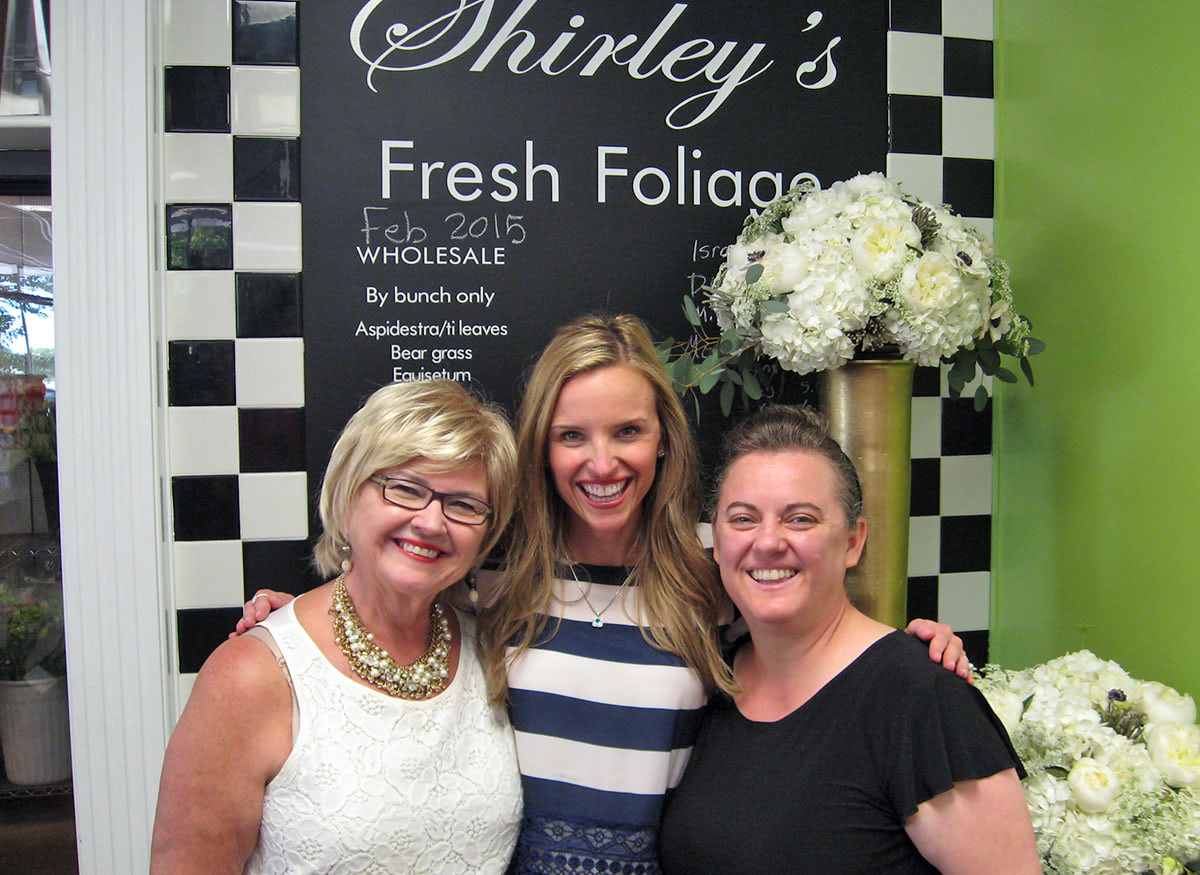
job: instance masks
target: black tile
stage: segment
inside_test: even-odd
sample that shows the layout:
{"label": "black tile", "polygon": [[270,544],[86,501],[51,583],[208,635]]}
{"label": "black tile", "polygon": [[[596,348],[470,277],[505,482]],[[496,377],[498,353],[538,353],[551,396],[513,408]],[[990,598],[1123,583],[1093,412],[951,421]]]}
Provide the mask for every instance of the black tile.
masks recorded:
{"label": "black tile", "polygon": [[965,217],[992,218],[994,209],[994,163],[989,159],[943,158],[943,200],[956,212]]}
{"label": "black tile", "polygon": [[262,588],[298,595],[324,583],[311,564],[312,544],[308,541],[263,541],[243,542],[243,575],[246,599]]}
{"label": "black tile", "polygon": [[236,404],[235,365],[234,342],[229,340],[193,341],[181,340],[168,342],[168,405],[173,406],[229,406]]}
{"label": "black tile", "polygon": [[232,51],[233,63],[251,65],[297,65],[298,58],[297,3],[280,0],[234,0],[232,7]]}
{"label": "black tile", "polygon": [[972,515],[968,516],[946,516],[941,519],[939,572],[944,573],[990,571],[991,531],[991,515]]}
{"label": "black tile", "polygon": [[301,471],[305,470],[304,414],[303,408],[276,408],[254,409],[238,409],[240,460],[239,472],[254,473],[284,471]]}
{"label": "black tile", "polygon": [[230,133],[230,74],[228,66],[167,66],[164,70],[165,130],[169,132],[209,132]]}
{"label": "black tile", "polygon": [[911,493],[910,516],[937,516],[940,512],[940,458],[918,458],[911,461]]}
{"label": "black tile", "polygon": [[942,151],[942,101],[940,97],[894,94],[889,96],[890,128],[890,151],[897,153],[940,155]]}
{"label": "black tile", "polygon": [[919,365],[914,369],[913,392],[913,397],[938,397],[941,391],[940,368],[936,366],[925,367]]}
{"label": "black tile", "polygon": [[890,0],[890,29],[896,31],[917,32],[941,34],[941,0]]}
{"label": "black tile", "polygon": [[964,643],[964,649],[969,659],[976,668],[986,665],[990,660],[990,635],[989,630],[955,630]]}
{"label": "black tile", "polygon": [[233,188],[235,201],[279,201],[292,202],[300,200],[299,157],[299,142],[297,138],[253,137],[234,136],[233,141]]}
{"label": "black tile", "polygon": [[236,336],[240,338],[253,337],[299,337],[302,333],[301,308],[301,274],[240,273],[236,273]]}
{"label": "black tile", "polygon": [[198,672],[206,659],[227,637],[242,614],[242,608],[225,608],[187,609],[177,611],[179,671],[185,674]]}
{"label": "black tile", "polygon": [[237,540],[240,536],[238,475],[206,475],[202,476],[177,476],[172,478],[172,501],[174,513],[174,536],[176,541]]}
{"label": "black tile", "polygon": [[228,270],[233,268],[232,204],[168,204],[166,207],[168,270]]}
{"label": "black tile", "polygon": [[993,405],[989,402],[982,412],[974,410],[974,397],[962,397],[955,399],[942,399],[941,443],[942,455],[989,455],[992,450],[992,413]]}
{"label": "black tile", "polygon": [[964,97],[993,98],[993,43],[989,40],[982,40],[959,38],[945,38],[944,43],[944,94]]}
{"label": "black tile", "polygon": [[920,577],[909,577],[907,581],[907,617],[909,621],[919,618],[936,620],[938,608],[938,576],[922,576]]}

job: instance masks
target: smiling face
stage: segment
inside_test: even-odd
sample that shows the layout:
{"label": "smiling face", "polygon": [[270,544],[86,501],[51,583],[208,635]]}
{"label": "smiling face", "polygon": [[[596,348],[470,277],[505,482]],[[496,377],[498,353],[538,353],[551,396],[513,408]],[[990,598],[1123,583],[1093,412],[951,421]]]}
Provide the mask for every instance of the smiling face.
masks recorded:
{"label": "smiling face", "polygon": [[752,451],[730,465],[721,487],[714,523],[714,553],[726,591],[750,624],[787,624],[818,625],[846,603],[844,584],[846,570],[857,563],[865,541],[865,520],[847,524],[833,464],[821,454],[810,450]]}
{"label": "smiling face", "polygon": [[662,438],[654,390],[649,381],[632,367],[617,364],[602,367],[573,376],[562,385],[551,419],[547,443],[547,458],[556,490],[568,508],[567,545],[572,559],[603,564],[625,564],[630,560],[645,497],[654,483]]}
{"label": "smiling face", "polygon": [[[414,511],[397,506],[385,500],[378,482],[368,481],[359,489],[346,524],[354,564],[348,577],[402,598],[431,601],[440,592],[464,577],[475,563],[488,533],[488,525],[473,526],[448,520],[443,514],[440,500],[434,498],[425,509]],[[401,478],[423,484],[435,491],[455,495],[465,495],[489,501],[485,468],[479,463],[447,473],[435,473],[415,463],[378,472],[387,477]]]}

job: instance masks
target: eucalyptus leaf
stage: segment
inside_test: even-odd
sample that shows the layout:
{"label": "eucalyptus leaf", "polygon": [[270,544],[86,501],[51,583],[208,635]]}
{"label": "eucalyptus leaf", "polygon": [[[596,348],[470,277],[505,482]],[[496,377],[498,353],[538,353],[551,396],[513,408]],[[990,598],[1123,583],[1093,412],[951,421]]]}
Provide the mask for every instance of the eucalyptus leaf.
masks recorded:
{"label": "eucalyptus leaf", "polygon": [[785,301],[777,299],[770,299],[762,303],[762,310],[766,312],[777,313],[785,313],[789,312],[789,305]]}
{"label": "eucalyptus leaf", "polygon": [[727,419],[731,414],[734,395],[736,390],[734,383],[727,381],[722,386],[719,396],[720,406],[723,414]]}
{"label": "eucalyptus leaf", "polygon": [[759,400],[763,395],[763,389],[755,373],[751,370],[745,370],[742,375],[742,384],[744,393],[752,400]]}
{"label": "eucalyptus leaf", "polygon": [[747,269],[745,279],[747,285],[753,284],[759,280],[764,272],[764,267],[760,262],[752,265]]}
{"label": "eucalyptus leaf", "polygon": [[699,391],[703,394],[709,393],[716,385],[720,380],[725,371],[725,367],[719,367],[707,372],[701,379],[698,385]]}
{"label": "eucalyptus leaf", "polygon": [[1046,344],[1042,341],[1033,337],[1028,337],[1025,339],[1026,347],[1026,355],[1031,356],[1043,352],[1046,348]]}
{"label": "eucalyptus leaf", "polygon": [[1023,357],[1020,360],[1020,367],[1030,386],[1034,386],[1034,380],[1032,367],[1027,358]]}
{"label": "eucalyptus leaf", "polygon": [[999,367],[995,373],[995,377],[1005,383],[1017,383],[1018,379],[1015,374],[1003,367]]}
{"label": "eucalyptus leaf", "polygon": [[974,408],[976,412],[982,412],[987,406],[989,396],[985,387],[981,384],[976,389],[974,395]]}
{"label": "eucalyptus leaf", "polygon": [[698,327],[701,325],[701,318],[693,300],[690,296],[685,295],[683,299],[683,307],[686,319],[692,325]]}

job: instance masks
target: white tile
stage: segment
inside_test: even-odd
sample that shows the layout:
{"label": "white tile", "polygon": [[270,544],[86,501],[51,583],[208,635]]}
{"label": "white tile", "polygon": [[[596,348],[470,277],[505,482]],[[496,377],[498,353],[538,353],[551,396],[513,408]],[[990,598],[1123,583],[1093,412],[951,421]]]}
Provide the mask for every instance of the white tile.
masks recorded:
{"label": "white tile", "polygon": [[237,403],[239,407],[303,407],[304,400],[303,340],[298,338],[267,338],[263,339],[239,339],[235,341],[236,385]]}
{"label": "white tile", "polygon": [[943,128],[943,154],[949,157],[991,159],[995,158],[995,101],[989,98],[945,97],[942,104]]}
{"label": "white tile", "polygon": [[228,607],[239,606],[244,602],[243,585],[242,548],[240,541],[199,541],[195,542],[175,542],[173,546],[173,562],[176,602],[177,609]]}
{"label": "white tile", "polygon": [[968,455],[964,456],[944,456],[940,463],[940,513],[947,516],[989,515],[992,510],[992,459],[990,455]]}
{"label": "white tile", "polygon": [[197,673],[188,673],[177,676],[177,706],[175,718],[177,722],[186,705],[196,681],[197,677]]}
{"label": "white tile", "polygon": [[938,575],[940,561],[940,518],[936,516],[910,517],[908,569],[909,577]]}
{"label": "white tile", "polygon": [[232,339],[236,333],[236,312],[235,279],[232,271],[167,271],[165,275],[165,315],[168,340],[193,340]]}
{"label": "white tile", "polygon": [[913,397],[912,402],[911,443],[910,455],[914,458],[935,458],[941,454],[941,399],[934,397]]}
{"label": "white tile", "polygon": [[990,609],[990,572],[983,571],[940,575],[938,589],[938,619],[958,631],[980,630],[989,629]]}
{"label": "white tile", "polygon": [[941,35],[888,31],[887,88],[889,94],[898,94],[942,96],[944,88],[944,54],[943,39]]}
{"label": "white tile", "polygon": [[887,175],[898,182],[903,190],[914,197],[935,203],[943,203],[943,163],[941,155],[924,155],[905,153],[889,153],[886,158]]}
{"label": "white tile", "polygon": [[165,0],[163,7],[163,63],[167,65],[191,65],[226,66],[231,63],[232,49],[231,0]]}
{"label": "white tile", "polygon": [[228,203],[233,200],[232,136],[227,134],[166,132],[163,136],[163,159],[165,178],[165,201],[170,202],[215,202]]}
{"label": "white tile", "polygon": [[269,203],[246,202],[233,204],[233,253],[235,269],[296,272],[301,270],[301,205],[297,203]]}
{"label": "white tile", "polygon": [[298,136],[300,132],[299,67],[266,67],[232,66],[231,71],[231,132],[236,135]]}
{"label": "white tile", "polygon": [[169,407],[168,412],[169,469],[172,476],[227,474],[236,474],[239,470],[238,410],[233,406],[222,407]]}
{"label": "white tile", "polygon": [[241,523],[242,540],[300,540],[308,537],[308,515],[307,476],[305,472],[243,474],[239,476],[239,503]]}
{"label": "white tile", "polygon": [[942,0],[942,31],[944,36],[985,40],[992,40],[994,35],[993,0]]}

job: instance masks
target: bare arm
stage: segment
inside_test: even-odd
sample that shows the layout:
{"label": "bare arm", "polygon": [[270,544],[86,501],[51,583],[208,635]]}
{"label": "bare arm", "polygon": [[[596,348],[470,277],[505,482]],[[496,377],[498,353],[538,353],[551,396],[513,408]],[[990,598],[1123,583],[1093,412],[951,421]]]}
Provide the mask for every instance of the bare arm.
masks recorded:
{"label": "bare arm", "polygon": [[930,659],[941,664],[945,669],[954,671],[970,683],[975,683],[970,662],[965,653],[962,639],[954,633],[950,626],[930,620],[922,619],[913,619],[905,629],[906,633],[929,643],[929,653]]}
{"label": "bare arm", "polygon": [[191,696],[168,744],[162,773],[151,851],[151,875],[199,873],[240,873],[257,842],[265,787],[279,770],[291,749],[291,695],[285,675],[266,646],[251,637],[223,643],[207,660],[199,674]]}
{"label": "bare arm", "polygon": [[953,788],[921,804],[906,823],[906,831],[922,855],[942,873],[1002,873],[1006,875],[1038,875],[1042,872],[1035,838],[1025,797],[1015,770],[1008,769],[983,779],[957,782]]}

